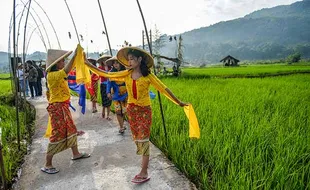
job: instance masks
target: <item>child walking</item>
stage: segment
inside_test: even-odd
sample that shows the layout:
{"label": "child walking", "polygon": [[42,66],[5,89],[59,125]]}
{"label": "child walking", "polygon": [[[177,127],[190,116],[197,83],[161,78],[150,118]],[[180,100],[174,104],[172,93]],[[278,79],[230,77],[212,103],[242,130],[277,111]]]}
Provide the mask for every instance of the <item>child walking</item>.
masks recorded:
{"label": "child walking", "polygon": [[[127,93],[126,86],[125,82],[121,81],[117,82],[118,81],[110,81],[109,79],[107,86],[107,94],[108,98],[112,100],[119,125],[120,128],[119,131],[120,134],[123,134],[126,128],[124,126],[124,121],[126,112],[127,100]],[[111,72],[115,72],[122,71],[126,69],[124,66],[119,63],[116,57],[112,57],[106,61],[106,64],[111,65],[113,65],[113,70],[112,68]]]}
{"label": "child walking", "polygon": [[[102,118],[105,118],[105,110],[107,110],[107,115],[106,119],[110,121],[112,119],[109,117],[110,111],[110,107],[112,102],[107,96],[107,91],[106,93],[108,79],[105,77],[101,76],[100,79],[100,90],[102,102]],[[111,66],[109,66],[104,62],[110,58],[112,57],[108,55],[102,55],[97,61],[99,64],[99,69],[106,71],[110,71],[111,70]]]}
{"label": "child walking", "polygon": [[[94,73],[92,73],[91,76],[91,85],[89,91],[91,96],[92,108],[92,113],[96,113],[97,112],[97,108],[96,103],[97,105],[97,100],[98,86],[99,76]],[[96,65],[96,60],[89,58],[88,61],[92,63],[95,67]]]}

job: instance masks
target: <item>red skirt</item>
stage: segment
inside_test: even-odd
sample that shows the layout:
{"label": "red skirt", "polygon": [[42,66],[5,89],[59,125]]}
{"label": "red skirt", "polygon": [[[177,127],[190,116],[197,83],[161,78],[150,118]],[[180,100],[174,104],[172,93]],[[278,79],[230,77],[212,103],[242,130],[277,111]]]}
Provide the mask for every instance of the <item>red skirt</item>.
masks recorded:
{"label": "red skirt", "polygon": [[131,130],[133,139],[141,142],[144,141],[148,141],[150,136],[150,129],[152,121],[152,114],[151,107],[149,106],[143,106],[145,107],[135,105],[133,104],[128,104],[127,107],[128,120],[130,125]]}
{"label": "red skirt", "polygon": [[72,119],[71,113],[69,109],[69,104],[67,103],[61,102],[63,103],[54,103],[50,104],[47,108],[47,110],[51,119],[52,132],[50,137],[49,139],[50,141],[47,152],[48,154],[53,155],[67,149],[77,145],[77,130],[75,125]]}

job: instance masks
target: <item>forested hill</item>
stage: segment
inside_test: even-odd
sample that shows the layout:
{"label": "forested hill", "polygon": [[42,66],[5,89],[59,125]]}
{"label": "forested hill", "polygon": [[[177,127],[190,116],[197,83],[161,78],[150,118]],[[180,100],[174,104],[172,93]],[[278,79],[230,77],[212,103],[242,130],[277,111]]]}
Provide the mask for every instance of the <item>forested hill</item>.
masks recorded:
{"label": "forested hill", "polygon": [[[310,0],[304,0],[290,5],[280,6],[256,11],[242,18],[215,24],[208,27],[204,27],[180,34],[182,35],[185,48],[184,51],[185,60],[192,62],[196,64],[215,62],[219,62],[223,57],[229,54],[241,60],[283,59],[296,51],[301,53],[303,57],[310,57]],[[176,43],[166,42],[166,46],[160,50],[163,55],[174,57],[175,51]]]}

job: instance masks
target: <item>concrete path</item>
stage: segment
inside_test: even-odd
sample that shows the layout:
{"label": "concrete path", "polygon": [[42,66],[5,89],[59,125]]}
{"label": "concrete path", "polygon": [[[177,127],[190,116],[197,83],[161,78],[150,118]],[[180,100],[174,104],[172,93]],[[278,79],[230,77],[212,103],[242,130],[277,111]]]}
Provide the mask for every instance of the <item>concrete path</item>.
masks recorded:
{"label": "concrete path", "polygon": [[14,185],[13,189],[24,190],[42,189],[59,190],[64,190],[79,189],[83,190],[106,189],[120,189],[124,190],[131,189],[156,189],[160,190],[171,189],[197,189],[181,172],[180,173],[170,161],[166,159],[159,149],[152,145],[149,170],[150,181],[140,185],[132,184],[131,179],[140,171],[141,158],[134,153],[136,149],[131,137],[131,133],[126,122],[127,128],[124,135],[119,135],[116,118],[112,112],[112,122],[101,118],[101,106],[98,107],[99,112],[92,114],[90,108],[91,102],[87,102],[88,107],[85,115],[81,115],[77,102],[77,98],[72,98],[72,105],[78,110],[72,113],[73,118],[78,129],[86,132],[83,136],[78,137],[78,146],[80,151],[91,153],[91,158],[74,161],[71,160],[71,150],[69,149],[56,155],[53,160],[53,165],[61,171],[57,174],[50,175],[39,171],[45,162],[45,155],[49,139],[43,138],[48,120],[48,114],[46,110],[47,102],[45,98],[41,98],[29,101],[36,107],[37,114],[36,117],[36,130],[30,152],[27,156],[22,168],[22,173],[18,182]]}

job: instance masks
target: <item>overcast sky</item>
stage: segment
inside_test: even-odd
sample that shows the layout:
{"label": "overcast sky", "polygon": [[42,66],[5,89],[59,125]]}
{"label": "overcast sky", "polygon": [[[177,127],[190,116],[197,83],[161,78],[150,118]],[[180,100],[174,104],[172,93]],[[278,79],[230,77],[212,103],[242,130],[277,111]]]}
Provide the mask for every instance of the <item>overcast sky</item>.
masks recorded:
{"label": "overcast sky", "polygon": [[[230,20],[244,16],[256,10],[273,7],[279,5],[287,5],[295,2],[298,0],[151,0],[140,0],[140,4],[144,13],[148,29],[154,29],[155,23],[161,33],[171,35],[210,25],[222,21]],[[32,0],[31,11],[32,15],[29,15],[26,45],[29,40],[28,53],[36,51],[46,51],[44,47],[48,48],[60,49],[55,34],[47,18],[42,10],[37,3],[41,5],[49,17],[57,33],[60,43],[62,49],[69,50],[73,50],[78,42],[71,18],[68,11],[64,0]],[[142,36],[143,24],[137,4],[135,0],[100,0],[103,11],[112,48],[117,49],[123,44],[124,40],[129,41],[133,46],[142,44]],[[108,48],[106,37],[102,32],[104,28],[99,9],[97,0],[67,0],[77,27],[78,33],[83,35],[84,39],[82,46],[90,52],[97,51],[102,51]],[[12,0],[0,0],[0,51],[8,51],[8,46],[10,19],[12,14],[13,6]],[[16,30],[18,30],[18,25],[24,5],[28,0],[16,0],[17,5],[16,8]],[[19,46],[21,53],[23,45],[23,34],[26,11],[25,11],[21,21],[20,27]],[[72,34],[69,40],[68,32]],[[48,39],[45,33],[45,29],[48,35]],[[91,44],[90,40],[94,41]]]}

